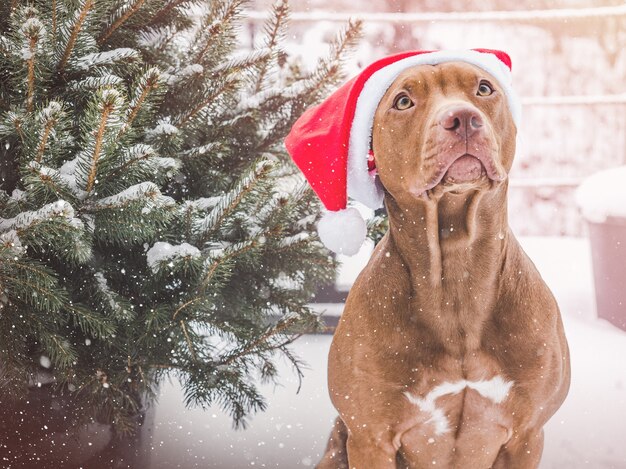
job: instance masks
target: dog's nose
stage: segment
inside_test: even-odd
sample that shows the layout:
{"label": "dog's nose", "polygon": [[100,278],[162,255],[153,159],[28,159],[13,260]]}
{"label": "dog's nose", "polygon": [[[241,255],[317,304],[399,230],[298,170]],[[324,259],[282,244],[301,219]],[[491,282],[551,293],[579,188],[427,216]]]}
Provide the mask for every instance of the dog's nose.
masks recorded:
{"label": "dog's nose", "polygon": [[466,105],[455,105],[444,109],[441,113],[439,123],[445,130],[454,132],[463,137],[469,137],[477,131],[483,126],[483,121],[477,109]]}

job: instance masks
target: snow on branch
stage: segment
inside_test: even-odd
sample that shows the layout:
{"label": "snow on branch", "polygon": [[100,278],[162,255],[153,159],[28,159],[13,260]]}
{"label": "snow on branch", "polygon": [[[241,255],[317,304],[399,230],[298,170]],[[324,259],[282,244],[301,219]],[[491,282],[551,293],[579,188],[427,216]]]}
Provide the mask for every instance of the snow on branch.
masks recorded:
{"label": "snow on branch", "polygon": [[124,82],[122,78],[112,74],[106,74],[102,76],[88,77],[79,81],[73,82],[68,85],[71,90],[78,91],[97,90],[103,88],[111,88],[122,85]]}
{"label": "snow on branch", "polygon": [[0,235],[0,247],[8,250],[15,256],[19,256],[23,253],[25,249],[22,244],[15,230],[10,230]]}
{"label": "snow on branch", "polygon": [[108,65],[125,60],[136,59],[139,55],[135,49],[127,48],[118,48],[109,51],[93,53],[90,53],[76,59],[75,63],[73,64],[77,69],[86,70],[94,66],[104,65]]}
{"label": "snow on branch", "polygon": [[146,252],[146,259],[149,267],[155,274],[159,271],[163,264],[173,262],[174,260],[199,258],[201,254],[199,249],[187,243],[183,243],[179,245],[171,245],[170,243],[158,241]]}
{"label": "snow on branch", "polygon": [[71,195],[75,195],[80,199],[82,195],[82,191],[77,188],[75,179],[72,176],[62,172],[62,170],[57,170],[44,165],[36,161],[31,161],[28,165],[29,170],[38,175],[40,181],[53,185],[55,192],[60,193],[67,191]]}
{"label": "snow on branch", "polygon": [[204,198],[200,198],[193,200],[185,201],[183,205],[183,211],[189,210],[189,209],[201,211],[206,211],[211,209],[215,207],[222,199],[222,198],[218,196]]}
{"label": "snow on branch", "polygon": [[171,119],[168,117],[159,120],[157,125],[152,129],[146,131],[146,137],[153,138],[165,135],[170,136],[177,134],[179,131],[179,129],[171,123]]}
{"label": "snow on branch", "polygon": [[48,140],[52,133],[56,124],[61,117],[63,112],[63,104],[57,101],[50,101],[47,107],[40,111],[38,115],[38,119],[42,125],[42,129],[35,159],[36,162],[40,163],[45,151]]}
{"label": "snow on branch", "polygon": [[27,88],[26,107],[28,112],[32,111],[33,103],[33,99],[35,84],[35,57],[37,49],[41,46],[41,41],[45,34],[45,30],[41,21],[35,17],[31,17],[25,21],[20,29],[20,33],[24,36],[24,40],[21,52],[21,56],[27,63]]}
{"label": "snow on branch", "polygon": [[97,209],[109,209],[122,207],[137,201],[148,201],[156,207],[159,208],[174,205],[175,201],[170,197],[162,195],[157,185],[151,182],[144,182],[132,186],[124,190],[117,194],[94,201],[93,207]]}
{"label": "snow on branch", "polygon": [[99,291],[110,308],[119,318],[131,318],[132,314],[128,307],[119,301],[119,295],[110,289],[106,278],[103,273],[99,271],[94,274],[94,277]]}
{"label": "snow on branch", "polygon": [[49,220],[55,218],[65,218],[69,223],[78,228],[82,227],[82,223],[79,219],[74,217],[74,209],[69,203],[63,200],[59,200],[55,202],[44,206],[38,210],[23,212],[13,218],[7,219],[0,219],[0,231],[19,230],[26,228],[38,222]]}
{"label": "snow on branch", "polygon": [[294,235],[285,237],[283,238],[277,243],[280,248],[286,248],[302,242],[308,241],[310,238],[310,234],[306,232],[301,232]]}
{"label": "snow on branch", "polygon": [[[324,21],[345,22],[353,18],[357,18],[367,22],[418,23],[441,22],[460,22],[529,21],[600,18],[626,16],[626,4],[615,6],[591,7],[586,8],[498,11],[464,12],[422,12],[416,13],[404,12],[400,13],[382,12],[360,13],[319,11],[307,12],[293,12],[290,16],[290,21],[313,22]],[[257,11],[249,11],[241,18],[256,21],[266,21],[269,17],[268,13]]]}
{"label": "snow on branch", "polygon": [[192,157],[190,158],[201,156],[206,154],[209,152],[213,152],[222,148],[222,145],[218,142],[209,142],[209,143],[196,147],[190,149],[183,152],[183,156],[188,157]]}
{"label": "snow on branch", "polygon": [[177,83],[195,75],[201,76],[204,71],[204,67],[200,64],[195,63],[186,66],[179,70],[169,76],[167,81],[169,85],[173,85]]}

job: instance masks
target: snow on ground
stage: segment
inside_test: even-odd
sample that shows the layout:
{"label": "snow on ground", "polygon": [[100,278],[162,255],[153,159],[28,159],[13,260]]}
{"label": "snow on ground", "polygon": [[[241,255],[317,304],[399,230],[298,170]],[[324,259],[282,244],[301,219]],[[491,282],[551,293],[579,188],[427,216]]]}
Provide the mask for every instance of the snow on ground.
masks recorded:
{"label": "snow on ground", "polygon": [[[574,238],[524,238],[520,241],[553,291],[560,305],[570,346],[573,372],[572,386],[567,400],[546,427],[546,440],[541,469],[626,469],[626,365],[626,333],[595,317],[590,254],[587,240]],[[281,387],[265,386],[263,390],[269,401],[268,410],[252,418],[248,430],[232,430],[230,419],[214,407],[206,411],[184,409],[181,388],[173,383],[164,386],[156,412],[153,444],[154,448],[149,469],[192,468],[217,468],[232,469],[262,467],[281,468],[313,467],[321,457],[332,422],[336,414],[327,395],[326,372],[328,350],[331,340],[329,335],[308,335],[296,342],[295,350],[309,365],[300,393],[296,395],[297,381],[286,363],[281,367]],[[335,306],[327,308],[332,315],[341,310]],[[357,269],[347,266],[352,273]]]}
{"label": "snow on ground", "polygon": [[[576,201],[581,208],[582,212],[586,219],[596,223],[602,223],[606,221],[607,217],[615,217],[626,218],[626,166],[621,166],[596,173],[589,177],[581,184],[576,193]],[[611,191],[603,190],[608,187],[612,187]]]}

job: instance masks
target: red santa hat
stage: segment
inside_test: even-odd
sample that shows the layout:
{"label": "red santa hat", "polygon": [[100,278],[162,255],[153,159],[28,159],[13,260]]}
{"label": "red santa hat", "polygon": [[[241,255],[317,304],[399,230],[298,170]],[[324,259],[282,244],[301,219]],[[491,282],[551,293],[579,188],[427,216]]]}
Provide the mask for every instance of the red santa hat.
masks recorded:
{"label": "red santa hat", "polygon": [[482,49],[456,51],[413,51],[401,53],[378,60],[366,68],[358,75],[346,83],[320,104],[307,110],[295,123],[285,140],[287,150],[327,210],[318,225],[318,232],[323,243],[332,251],[348,255],[356,255],[366,236],[366,225],[360,214],[355,208],[347,206],[348,196],[372,209],[382,207],[383,191],[375,171],[368,161],[374,116],[377,106],[389,87],[401,72],[410,67],[460,61],[474,65],[489,73],[497,80],[505,95],[515,123],[520,123],[521,106],[511,86],[511,61],[509,56],[502,51]]}

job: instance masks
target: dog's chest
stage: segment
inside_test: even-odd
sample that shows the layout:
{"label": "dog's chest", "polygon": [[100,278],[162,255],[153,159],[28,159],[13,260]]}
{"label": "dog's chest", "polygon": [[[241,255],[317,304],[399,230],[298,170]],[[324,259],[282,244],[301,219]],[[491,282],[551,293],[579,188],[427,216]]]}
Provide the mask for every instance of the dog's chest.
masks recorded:
{"label": "dog's chest", "polygon": [[[429,424],[434,436],[441,436],[459,428],[464,423],[462,414],[469,415],[473,414],[480,415],[487,412],[493,415],[500,414],[501,405],[508,398],[514,383],[505,379],[501,375],[497,375],[492,378],[472,381],[463,379],[454,381],[444,381],[431,388],[427,393],[415,394],[408,391],[404,393],[405,397],[414,407],[416,412],[424,414],[424,423]],[[456,416],[460,412],[461,416]]]}
{"label": "dog's chest", "polygon": [[490,379],[475,381],[464,380],[441,383],[431,389],[427,394],[420,396],[409,393],[404,394],[416,419],[410,429],[401,435],[399,448],[401,453],[409,463],[408,467],[441,467],[457,469],[471,467],[490,467],[501,448],[512,437],[512,427],[510,419],[511,410],[507,404],[514,384],[500,376],[495,376]]}
{"label": "dog's chest", "polygon": [[[408,429],[401,438],[402,447],[426,457],[437,459],[436,454],[451,454],[452,448],[461,453],[480,446],[487,453],[494,451],[511,437],[511,411],[514,398],[516,384],[495,361],[483,353],[481,356],[466,360],[464,368],[460,369],[456,360],[447,357],[436,367],[422,370],[417,372],[419,378],[403,394],[405,401],[405,414],[410,422]],[[491,436],[488,440],[482,441],[485,435]]]}

